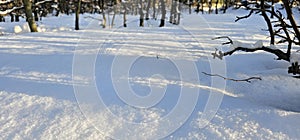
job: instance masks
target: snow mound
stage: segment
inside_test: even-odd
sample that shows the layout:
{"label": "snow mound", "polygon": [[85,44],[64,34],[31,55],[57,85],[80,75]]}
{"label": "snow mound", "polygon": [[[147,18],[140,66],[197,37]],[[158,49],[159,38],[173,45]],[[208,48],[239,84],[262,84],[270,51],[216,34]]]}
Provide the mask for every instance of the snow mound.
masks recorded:
{"label": "snow mound", "polygon": [[19,25],[15,25],[13,29],[14,29],[14,33],[18,34],[21,33],[26,32],[30,32],[30,29],[27,23],[25,23],[21,26]]}
{"label": "snow mound", "polygon": [[260,48],[263,46],[263,41],[262,40],[258,40],[256,43],[252,44],[248,43],[244,43],[240,41],[233,41],[231,45],[230,44],[230,49],[232,49],[232,50],[238,47],[242,47],[251,49]]}
{"label": "snow mound", "polygon": [[14,33],[21,33],[23,31],[21,27],[18,25],[17,24],[14,28]]}

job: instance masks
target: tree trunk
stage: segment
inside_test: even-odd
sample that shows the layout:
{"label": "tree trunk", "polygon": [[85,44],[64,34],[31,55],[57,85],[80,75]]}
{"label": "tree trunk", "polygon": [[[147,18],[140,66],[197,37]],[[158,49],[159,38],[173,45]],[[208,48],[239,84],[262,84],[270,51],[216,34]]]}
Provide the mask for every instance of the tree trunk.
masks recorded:
{"label": "tree trunk", "polygon": [[32,2],[31,4],[30,0],[23,0],[23,2],[25,10],[26,19],[30,28],[30,31],[33,32],[37,32],[37,26],[33,18],[32,13]]}
{"label": "tree trunk", "polygon": [[101,0],[101,4],[100,5],[100,0],[99,1],[99,6],[100,6],[103,19],[102,23],[102,27],[105,28],[106,28],[106,19],[104,7],[104,0]]}
{"label": "tree trunk", "polygon": [[173,20],[174,16],[174,9],[175,3],[174,5],[174,0],[171,0],[171,4],[170,15],[169,22],[172,23],[173,23],[173,22],[174,18]]}
{"label": "tree trunk", "polygon": [[181,9],[182,7],[181,6],[182,0],[179,0],[178,9],[177,14],[178,20],[177,18],[177,23],[175,24],[179,25],[180,23],[181,13]]}
{"label": "tree trunk", "polygon": [[188,2],[189,10],[189,14],[193,13],[192,12],[192,7],[191,9],[192,5],[192,0],[188,0],[189,4]]}
{"label": "tree trunk", "polygon": [[39,21],[37,9],[34,9],[33,14],[34,12],[34,19],[35,21]]}
{"label": "tree trunk", "polygon": [[[33,6],[34,10],[33,8],[34,19],[35,21],[39,21],[38,14],[38,8],[34,7]],[[34,0],[34,5],[37,1],[38,0]]]}
{"label": "tree trunk", "polygon": [[14,19],[14,15],[11,13],[10,12],[11,22],[12,22],[16,21]]}
{"label": "tree trunk", "polygon": [[174,2],[173,15],[173,19],[172,23],[175,24],[177,23],[176,19],[177,21],[177,14],[178,4],[178,0],[175,0]]}
{"label": "tree trunk", "polygon": [[143,5],[143,0],[139,0],[139,7],[140,21],[140,25],[138,26],[143,27],[144,27],[144,18]]}
{"label": "tree trunk", "polygon": [[17,13],[15,16],[15,21],[18,22],[20,21],[19,17],[20,17]]}
{"label": "tree trunk", "polygon": [[114,22],[117,11],[117,7],[115,6],[119,4],[117,2],[117,4],[113,6],[113,13],[114,11],[111,23],[110,27],[111,26],[112,29],[114,25]]}
{"label": "tree trunk", "polygon": [[204,0],[200,0],[201,2],[201,9],[203,15],[204,13]]}
{"label": "tree trunk", "polygon": [[201,0],[198,0],[197,2],[197,6],[195,12],[196,10],[197,15],[199,13],[200,9],[200,4]]}
{"label": "tree trunk", "polygon": [[124,9],[123,18],[123,27],[127,27],[127,22],[126,24],[127,18],[126,19],[127,11],[127,4],[122,2],[123,3],[121,3]]}
{"label": "tree trunk", "polygon": [[224,8],[223,13],[226,13],[226,11],[228,7],[228,0],[223,1],[225,2],[225,4]]}
{"label": "tree trunk", "polygon": [[153,4],[152,2],[153,6],[153,16],[152,14],[153,19],[157,20],[156,19],[156,0],[153,0]]}
{"label": "tree trunk", "polygon": [[210,14],[212,11],[211,7],[212,9],[212,0],[209,0],[208,3],[208,9],[209,7],[208,13]]}
{"label": "tree trunk", "polygon": [[160,0],[161,4],[161,10],[162,14],[161,21],[159,27],[164,27],[165,23],[166,10],[165,1],[164,0]]}
{"label": "tree trunk", "polygon": [[149,11],[151,4],[151,0],[147,0],[146,14],[146,18],[144,19],[149,20]]}
{"label": "tree trunk", "polygon": [[5,22],[5,18],[4,17],[0,15],[0,22]]}
{"label": "tree trunk", "polygon": [[78,0],[77,6],[76,9],[75,22],[75,30],[79,30],[79,17],[81,6],[81,0]]}
{"label": "tree trunk", "polygon": [[215,14],[218,14],[218,6],[219,0],[216,0],[215,11],[216,9]]}

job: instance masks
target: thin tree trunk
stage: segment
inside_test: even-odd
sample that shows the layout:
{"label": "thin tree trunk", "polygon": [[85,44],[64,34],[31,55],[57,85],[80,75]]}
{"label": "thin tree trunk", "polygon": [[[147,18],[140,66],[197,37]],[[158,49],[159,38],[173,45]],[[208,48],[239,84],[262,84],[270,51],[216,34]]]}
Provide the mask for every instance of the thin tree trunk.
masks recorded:
{"label": "thin tree trunk", "polygon": [[139,0],[139,7],[140,21],[140,25],[138,26],[143,27],[144,27],[144,19],[143,6],[143,0]]}
{"label": "thin tree trunk", "polygon": [[228,7],[228,0],[225,0],[225,6],[223,12],[224,13],[226,13],[226,11]]}
{"label": "thin tree trunk", "polygon": [[15,21],[18,22],[20,21],[19,17],[20,17],[17,13],[15,16]]}
{"label": "thin tree trunk", "polygon": [[153,19],[157,20],[156,19],[156,0],[151,1],[154,3],[152,3],[153,5],[153,16],[152,14]]}
{"label": "thin tree trunk", "polygon": [[81,0],[78,0],[77,6],[76,9],[75,22],[75,30],[79,30],[79,17],[81,6]]}
{"label": "thin tree trunk", "polygon": [[179,0],[178,9],[177,14],[178,20],[177,18],[177,23],[175,24],[179,25],[180,23],[181,13],[181,9],[182,7],[181,6],[182,0]]}
{"label": "thin tree trunk", "polygon": [[204,13],[204,0],[201,0],[201,9],[203,15]]}
{"label": "thin tree trunk", "polygon": [[188,0],[189,4],[188,2],[189,10],[189,14],[191,14],[192,10],[191,6],[192,8],[192,0]]}
{"label": "thin tree trunk", "polygon": [[162,14],[161,21],[159,27],[164,27],[165,23],[166,10],[165,1],[164,0],[160,0],[161,4],[161,10]]}
{"label": "thin tree trunk", "polygon": [[117,12],[117,7],[118,3],[117,1],[116,5],[113,6],[113,10],[114,12],[111,24],[112,29],[114,25],[115,16]]}
{"label": "thin tree trunk", "polygon": [[5,22],[5,21],[4,17],[0,15],[0,22]]}
{"label": "thin tree trunk", "polygon": [[126,19],[127,11],[127,4],[122,2],[123,3],[121,3],[124,9],[123,16],[123,27],[127,27],[127,22],[126,24],[127,18]]}
{"label": "thin tree trunk", "polygon": [[199,13],[200,9],[200,4],[201,0],[198,0],[197,2],[197,6],[195,12],[196,10],[197,15]]}
{"label": "thin tree trunk", "polygon": [[104,0],[101,0],[101,4],[100,5],[100,0],[99,1],[99,6],[100,6],[103,19],[102,23],[102,27],[105,28],[106,28],[106,18],[104,8]]}
{"label": "thin tree trunk", "polygon": [[174,0],[171,0],[171,4],[170,15],[169,22],[172,23],[173,23],[174,13],[174,9],[175,3],[174,5]]}
{"label": "thin tree trunk", "polygon": [[177,21],[177,16],[178,4],[178,0],[175,0],[174,3],[173,15],[173,19],[172,23],[175,24],[177,23],[176,19]]}
{"label": "thin tree trunk", "polygon": [[33,32],[37,32],[38,30],[37,31],[37,26],[33,18],[32,13],[32,3],[28,0],[23,0],[23,2],[25,10],[26,19],[30,28],[30,31]]}
{"label": "thin tree trunk", "polygon": [[[34,10],[33,8],[34,19],[35,21],[39,21],[38,12],[37,10],[39,9],[34,7],[33,6]],[[34,5],[37,1],[38,0],[34,0]]]}
{"label": "thin tree trunk", "polygon": [[11,13],[10,12],[11,22],[14,22],[14,15]]}
{"label": "thin tree trunk", "polygon": [[218,14],[218,6],[219,0],[216,0],[215,11],[216,9],[215,14]]}
{"label": "thin tree trunk", "polygon": [[144,19],[149,20],[149,11],[151,4],[151,0],[147,0],[146,14],[146,18]]}
{"label": "thin tree trunk", "polygon": [[211,10],[212,6],[212,0],[209,0],[208,3],[209,10],[208,11],[209,15],[212,11],[212,8]]}
{"label": "thin tree trunk", "polygon": [[37,9],[34,9],[34,13],[33,11],[34,15],[34,19],[35,21],[39,21]]}

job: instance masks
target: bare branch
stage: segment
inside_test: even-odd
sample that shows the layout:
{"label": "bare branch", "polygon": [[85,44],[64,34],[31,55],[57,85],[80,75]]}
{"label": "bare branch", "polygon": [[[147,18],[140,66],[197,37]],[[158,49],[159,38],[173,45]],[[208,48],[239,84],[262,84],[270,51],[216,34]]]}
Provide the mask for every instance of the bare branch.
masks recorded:
{"label": "bare branch", "polygon": [[204,72],[202,72],[203,74],[214,77],[219,77],[225,79],[223,80],[228,80],[238,82],[242,82],[242,81],[246,82],[251,83],[251,80],[262,80],[262,78],[260,77],[252,77],[244,79],[237,79],[229,78],[222,76],[218,74],[211,74]]}
{"label": "bare branch", "polygon": [[[223,55],[222,51],[218,51],[217,47],[216,49],[215,47],[215,52],[210,54],[214,55],[213,56],[213,59],[217,58],[216,57],[220,59],[221,61],[223,59]],[[218,53],[217,54],[217,52],[218,52]]]}
{"label": "bare branch", "polygon": [[225,38],[229,40],[229,42],[222,43],[222,45],[231,44],[233,44],[233,42],[231,38],[227,36],[222,36],[218,37],[212,38],[212,40],[221,39]]}
{"label": "bare branch", "polygon": [[251,9],[251,10],[248,15],[240,17],[238,16],[236,16],[236,18],[235,22],[240,21],[238,20],[244,19],[249,17],[254,13],[254,9]]}
{"label": "bare branch", "polygon": [[251,48],[237,47],[234,49],[230,51],[226,52],[223,53],[224,56],[231,55],[235,52],[237,51],[252,52],[258,51],[260,50],[274,54],[278,57],[278,60],[284,60],[289,61],[289,57],[282,51],[278,49],[272,49],[268,47],[262,46],[263,47],[255,48]]}

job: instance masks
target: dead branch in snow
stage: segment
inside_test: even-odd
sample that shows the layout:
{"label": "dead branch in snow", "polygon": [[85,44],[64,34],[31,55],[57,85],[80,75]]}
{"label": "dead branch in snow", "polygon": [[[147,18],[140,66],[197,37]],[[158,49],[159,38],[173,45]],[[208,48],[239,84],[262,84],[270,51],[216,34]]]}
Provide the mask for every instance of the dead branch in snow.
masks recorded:
{"label": "dead branch in snow", "polygon": [[244,79],[237,79],[229,78],[222,76],[218,74],[211,74],[204,72],[202,72],[203,74],[214,77],[219,77],[225,79],[223,80],[228,80],[238,82],[246,82],[251,83],[252,81],[250,80],[262,80],[262,78],[260,77],[251,77]]}

